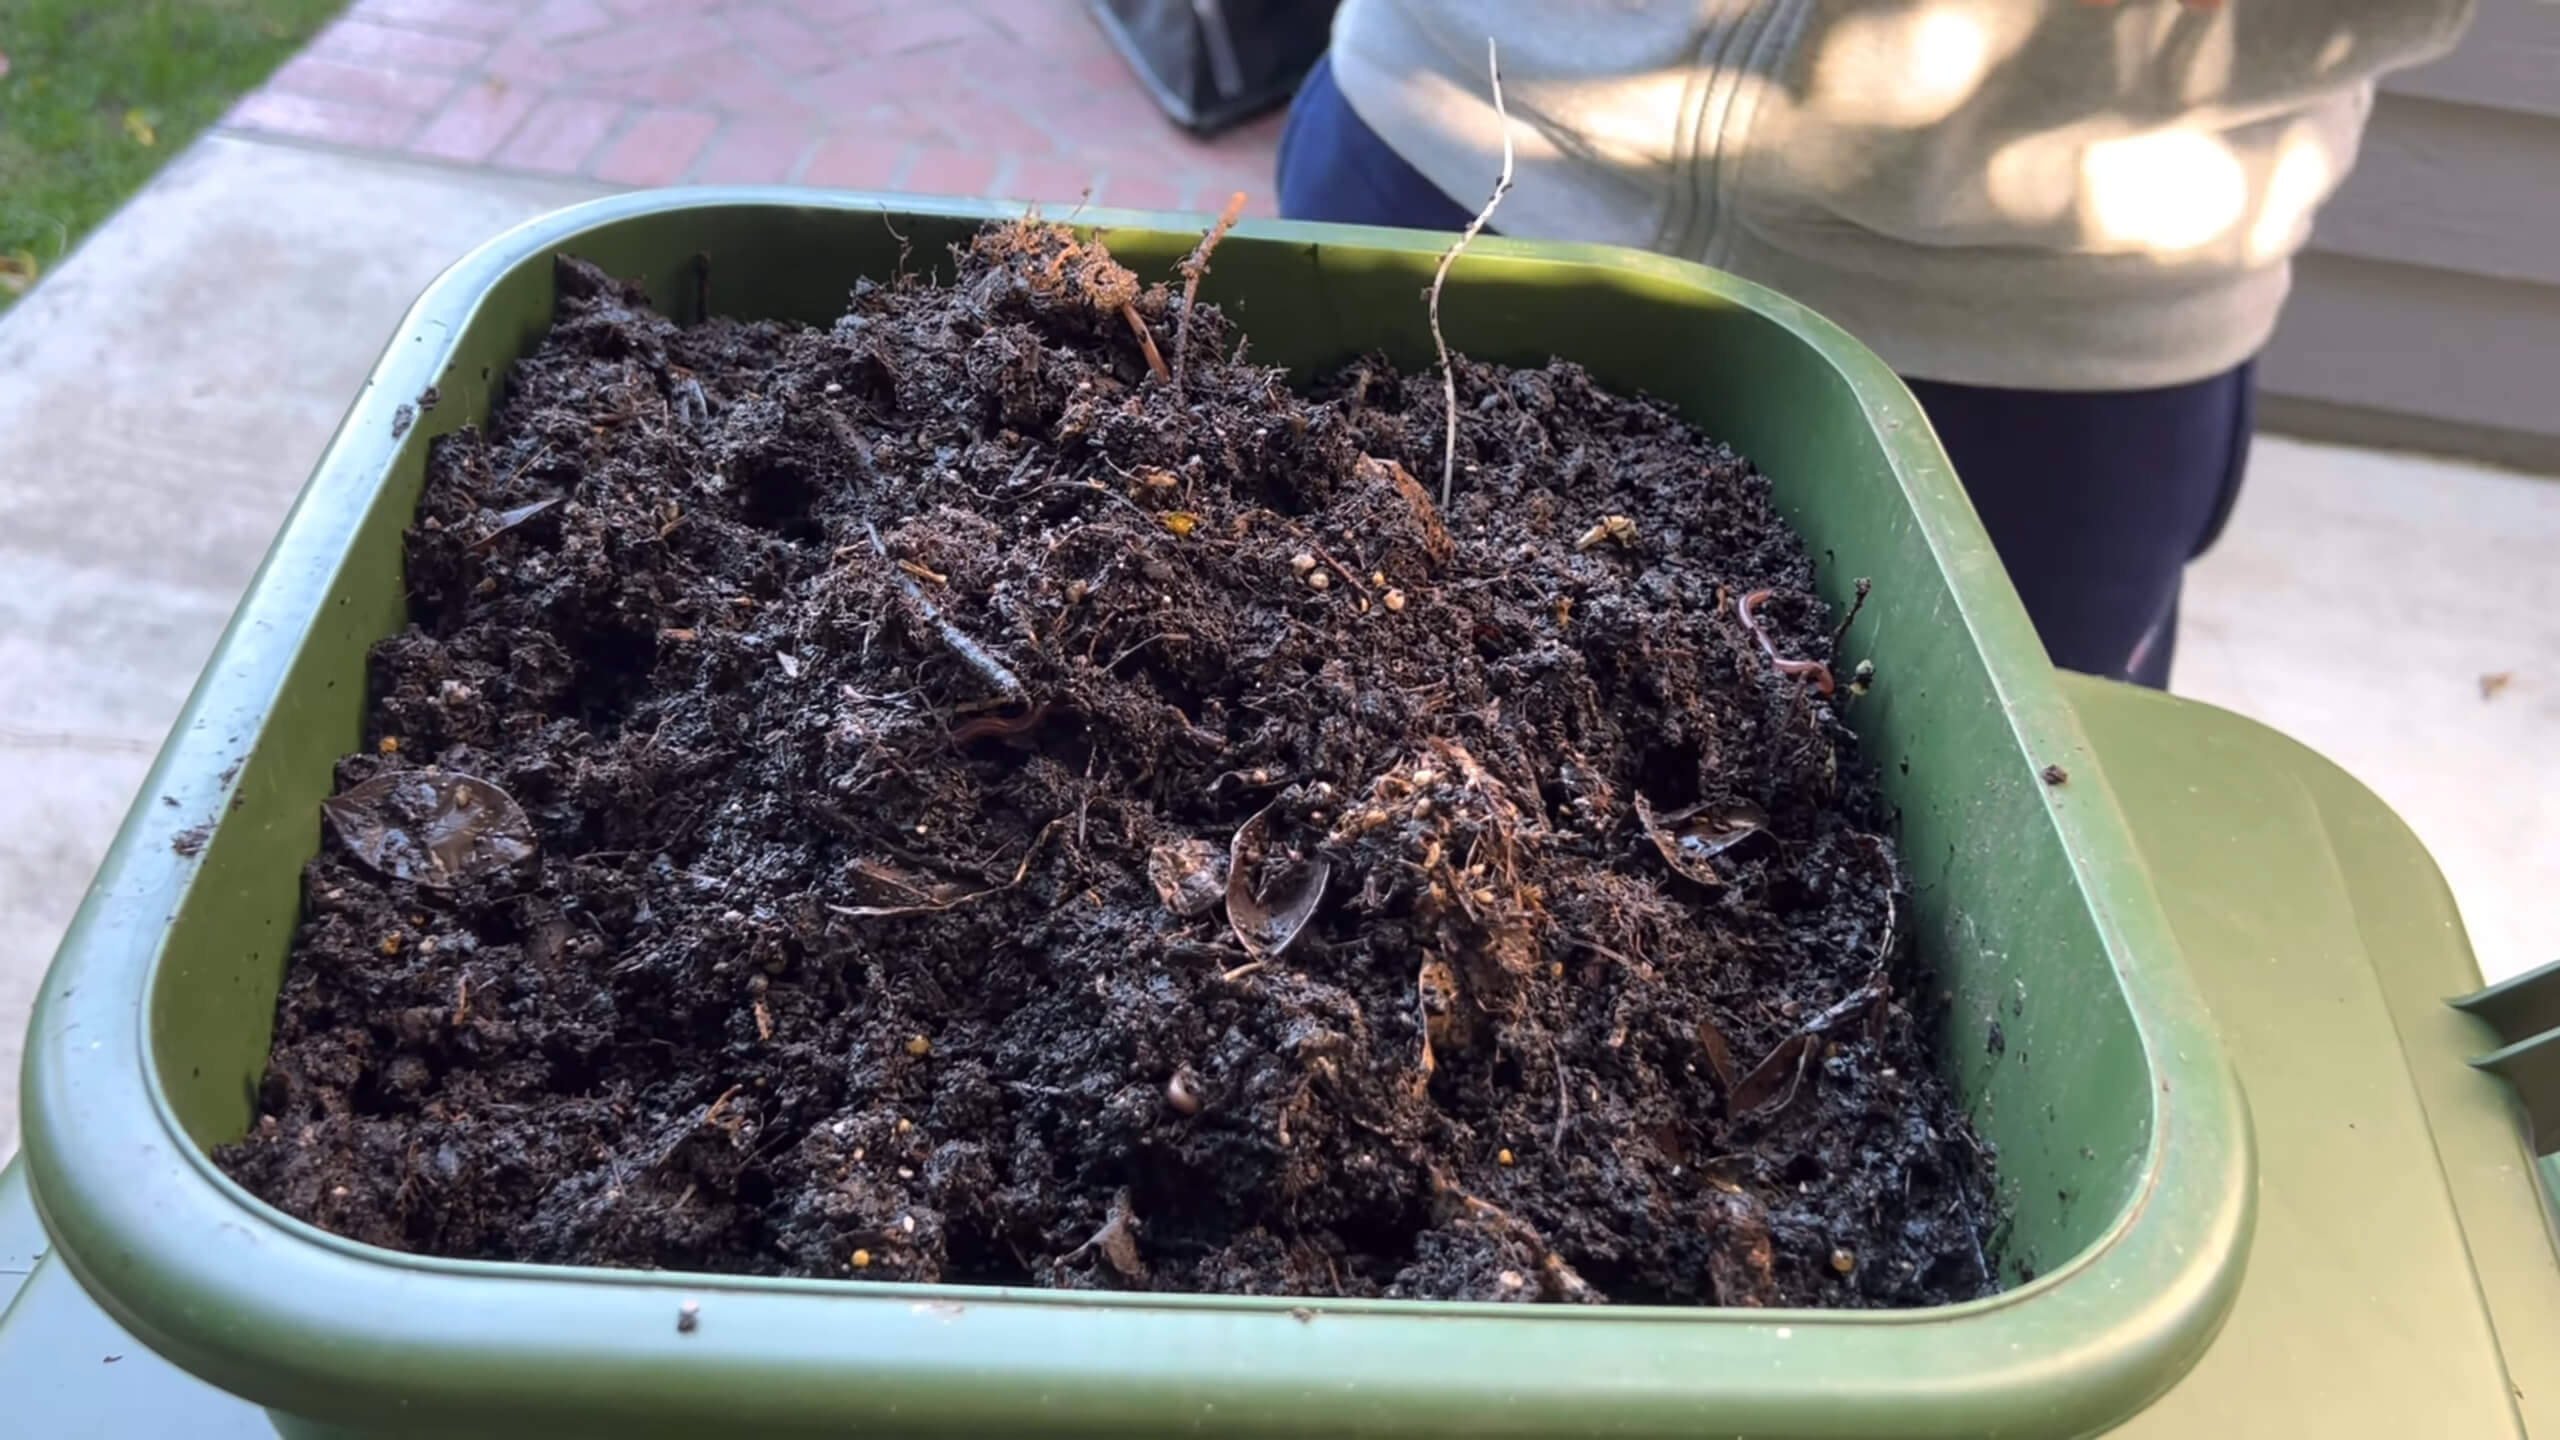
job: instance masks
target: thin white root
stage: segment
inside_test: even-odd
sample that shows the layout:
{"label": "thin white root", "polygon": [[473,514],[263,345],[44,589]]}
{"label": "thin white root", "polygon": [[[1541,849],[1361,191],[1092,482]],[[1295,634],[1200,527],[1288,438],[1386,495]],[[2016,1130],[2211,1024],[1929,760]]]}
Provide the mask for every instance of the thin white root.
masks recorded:
{"label": "thin white root", "polygon": [[1458,423],[1457,397],[1451,355],[1442,332],[1439,315],[1443,287],[1454,262],[1489,221],[1514,182],[1514,148],[1502,91],[1496,42],[1488,36],[1488,63],[1493,101],[1502,135],[1502,167],[1490,198],[1448,250],[1442,256],[1428,294],[1430,326],[1444,376],[1445,435],[1443,473],[1440,502],[1444,510],[1449,506],[1453,488]]}

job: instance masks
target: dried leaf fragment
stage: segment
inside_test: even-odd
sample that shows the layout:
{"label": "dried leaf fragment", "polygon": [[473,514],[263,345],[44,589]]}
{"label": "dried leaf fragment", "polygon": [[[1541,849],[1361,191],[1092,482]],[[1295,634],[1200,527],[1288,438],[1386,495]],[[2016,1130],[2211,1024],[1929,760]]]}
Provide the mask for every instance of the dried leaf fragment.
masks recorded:
{"label": "dried leaf fragment", "polygon": [[1054,1263],[1059,1269],[1072,1265],[1097,1252],[1110,1267],[1124,1278],[1135,1281],[1145,1280],[1146,1268],[1138,1249],[1135,1230],[1137,1222],[1132,1209],[1130,1191],[1124,1187],[1116,1192],[1102,1224],[1091,1237]]}
{"label": "dried leaf fragment", "polygon": [[1190,919],[1214,909],[1225,896],[1225,884],[1216,847],[1209,842],[1192,837],[1152,847],[1147,864],[1148,877],[1165,908],[1175,915]]}
{"label": "dried leaf fragment", "polygon": [[1783,1093],[1792,1095],[1815,1043],[1813,1034],[1800,1032],[1777,1045],[1730,1094],[1729,1111],[1737,1116],[1756,1109]]}
{"label": "dried leaf fragment", "polygon": [[560,503],[560,497],[553,497],[514,507],[498,514],[495,525],[465,548],[471,551],[484,550],[502,536]]}
{"label": "dried leaf fragment", "polygon": [[515,800],[501,787],[473,776],[432,770],[404,770],[381,774],[322,802],[323,813],[344,845],[362,863],[388,877],[441,888],[514,867],[535,855],[536,841],[530,823]]}
{"label": "dried leaf fragment", "polygon": [[1428,490],[1396,461],[1363,455],[1357,462],[1356,475],[1365,482],[1382,482],[1392,488],[1412,513],[1426,556],[1435,567],[1445,565],[1455,553],[1455,542],[1443,522]]}
{"label": "dried leaf fragment", "polygon": [[1635,522],[1630,517],[1620,514],[1606,515],[1576,539],[1575,548],[1578,552],[1589,551],[1604,542],[1613,541],[1622,546],[1632,547],[1638,534]]}
{"label": "dried leaf fragment", "polygon": [[1730,1096],[1735,1092],[1736,1078],[1729,1042],[1719,1027],[1710,1020],[1701,1017],[1696,1027],[1698,1038],[1707,1055],[1719,1086]]}
{"label": "dried leaf fragment", "polygon": [[1745,803],[1712,806],[1701,804],[1658,815],[1642,795],[1635,796],[1635,808],[1640,824],[1660,855],[1676,872],[1702,885],[1717,887],[1725,883],[1710,861],[1767,828],[1769,818],[1756,806]]}
{"label": "dried leaf fragment", "polygon": [[1278,801],[1256,813],[1239,828],[1231,844],[1225,896],[1231,925],[1243,948],[1257,961],[1278,957],[1298,935],[1314,913],[1330,875],[1331,863],[1320,856],[1297,869],[1293,887],[1277,907],[1267,904],[1257,890],[1254,878],[1263,856],[1271,813]]}

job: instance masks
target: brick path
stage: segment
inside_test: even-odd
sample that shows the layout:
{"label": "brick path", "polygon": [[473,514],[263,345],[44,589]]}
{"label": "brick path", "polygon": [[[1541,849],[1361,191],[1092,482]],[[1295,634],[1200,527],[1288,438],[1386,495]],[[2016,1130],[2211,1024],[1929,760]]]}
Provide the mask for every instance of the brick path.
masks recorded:
{"label": "brick path", "polygon": [[227,117],[230,127],[516,171],[577,176],[623,186],[760,181],[987,196],[1071,206],[1091,186],[1091,202],[1131,208],[1217,210],[1234,189],[1249,193],[1249,213],[1270,214],[1277,115],[1205,143],[1189,138],[1158,113],[1078,0],[361,0]]}

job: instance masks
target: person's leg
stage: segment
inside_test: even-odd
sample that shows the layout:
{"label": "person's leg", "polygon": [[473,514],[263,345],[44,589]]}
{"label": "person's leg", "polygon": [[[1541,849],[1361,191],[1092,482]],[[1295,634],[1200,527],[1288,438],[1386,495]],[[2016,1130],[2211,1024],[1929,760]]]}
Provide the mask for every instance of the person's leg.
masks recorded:
{"label": "person's leg", "polygon": [[2203,381],[2155,390],[2096,393],[2026,391],[1911,381],[2056,665],[2164,689],[2172,660],[2183,567],[2215,539],[2238,492],[2254,421],[2254,362]]}
{"label": "person's leg", "polygon": [[1328,59],[1320,59],[1300,88],[1287,119],[1277,161],[1277,189],[1281,216],[1292,219],[1444,230],[1462,229],[1473,216],[1406,163],[1358,117],[1341,95],[1332,78]]}

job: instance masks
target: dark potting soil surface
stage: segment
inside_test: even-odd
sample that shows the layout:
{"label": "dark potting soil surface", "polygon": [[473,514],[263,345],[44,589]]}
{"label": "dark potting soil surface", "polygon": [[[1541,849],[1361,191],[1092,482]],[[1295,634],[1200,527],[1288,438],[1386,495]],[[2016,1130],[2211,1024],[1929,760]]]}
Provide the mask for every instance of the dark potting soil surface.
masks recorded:
{"label": "dark potting soil surface", "polygon": [[490,427],[440,440],[406,556],[414,626],[375,649],[369,750],[342,762],[252,1134],[219,1154],[231,1174],[295,1215],[366,1242],[448,1256],[765,1274],[1292,1295],[1863,1306],[1935,1304],[1984,1294],[1989,1161],[1939,1075],[1912,1003],[1926,980],[1897,930],[1898,852],[1826,671],[1833,622],[1758,473],[1654,403],[1603,393],[1576,367],[1461,366],[1462,458],[1453,504],[1439,506],[1441,380],[1355,363],[1305,395],[1245,359],[1217,311],[1193,316],[1180,386],[1152,376],[1123,304],[1175,355],[1183,302],[1052,229],[1016,224],[982,234],[951,282],[864,286],[834,326],[670,322],[596,270],[564,258],[556,329],[513,373]]}

